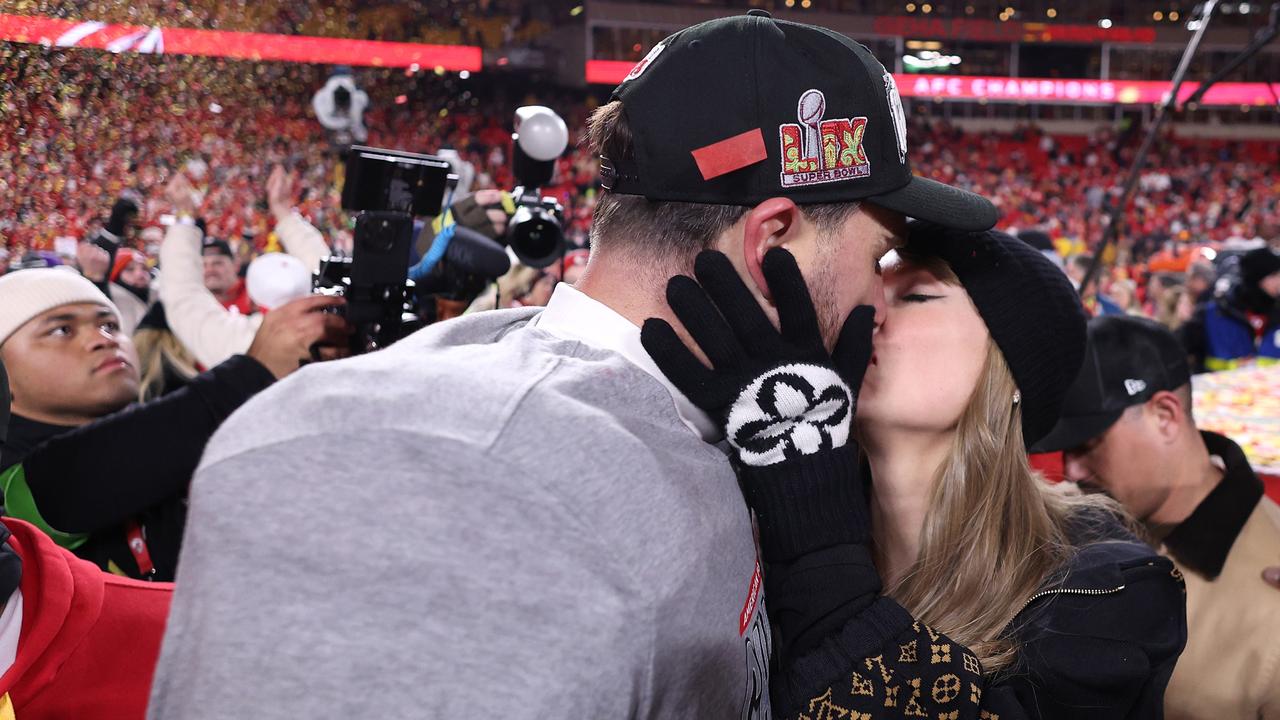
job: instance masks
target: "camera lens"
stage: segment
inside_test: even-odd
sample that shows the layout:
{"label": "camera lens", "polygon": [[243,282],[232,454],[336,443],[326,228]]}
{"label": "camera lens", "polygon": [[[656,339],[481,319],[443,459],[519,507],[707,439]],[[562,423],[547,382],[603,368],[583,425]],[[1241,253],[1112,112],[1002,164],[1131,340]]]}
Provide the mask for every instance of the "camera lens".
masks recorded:
{"label": "camera lens", "polygon": [[561,252],[563,241],[562,231],[555,217],[543,208],[535,208],[521,207],[513,217],[510,233],[510,246],[520,260],[526,265],[537,268],[546,267],[553,263]]}

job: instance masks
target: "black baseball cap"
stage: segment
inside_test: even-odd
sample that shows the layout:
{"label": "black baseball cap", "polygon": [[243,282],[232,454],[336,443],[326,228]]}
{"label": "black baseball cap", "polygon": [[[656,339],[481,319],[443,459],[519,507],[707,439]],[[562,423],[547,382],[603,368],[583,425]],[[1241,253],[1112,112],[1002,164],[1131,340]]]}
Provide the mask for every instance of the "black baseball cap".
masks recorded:
{"label": "black baseball cap", "polygon": [[211,250],[215,254],[222,254],[234,260],[235,255],[228,242],[223,240],[209,237],[205,237],[202,242],[202,255],[209,255]]}
{"label": "black baseball cap", "polygon": [[1034,445],[1031,452],[1052,452],[1077,447],[1102,434],[1114,424],[1127,408],[1147,402],[1158,392],[1174,390],[1188,383],[1191,376],[1186,352],[1175,336],[1159,323],[1144,318],[1122,315],[1094,317],[1088,324],[1085,360],[1080,373],[1067,395],[1060,418],[1051,433]]}
{"label": "black baseball cap", "polygon": [[999,218],[994,204],[979,195],[914,175],[909,166],[905,116],[894,78],[866,47],[841,34],[822,27],[773,19],[766,11],[752,10],[748,14],[708,21],[680,31],[657,44],[614,91],[611,99],[621,101],[633,138],[634,158],[601,158],[602,185],[608,191],[666,201],[752,206],[770,197],[787,197],[800,204],[864,201],[951,228],[974,231],[990,230]]}

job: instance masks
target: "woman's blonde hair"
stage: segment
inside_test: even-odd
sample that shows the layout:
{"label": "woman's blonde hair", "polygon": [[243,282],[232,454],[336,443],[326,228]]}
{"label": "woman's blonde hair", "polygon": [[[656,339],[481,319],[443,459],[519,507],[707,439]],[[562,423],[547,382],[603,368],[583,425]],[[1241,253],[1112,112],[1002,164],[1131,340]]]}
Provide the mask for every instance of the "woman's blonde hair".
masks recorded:
{"label": "woman's blonde hair", "polygon": [[[1014,663],[1018,647],[1005,630],[1033,595],[1060,570],[1074,551],[1065,531],[1069,519],[1082,508],[1104,508],[1115,514],[1118,506],[1103,496],[1083,496],[1069,484],[1050,485],[1031,469],[1025,452],[1020,405],[1014,402],[1017,385],[996,343],[988,338],[985,363],[978,383],[961,417],[950,454],[935,476],[921,533],[918,558],[887,592],[919,619],[967,647],[980,659],[987,674],[1006,669]],[[960,284],[946,265],[932,258],[910,259],[928,267],[943,281]]]}
{"label": "woman's blonde hair", "polygon": [[145,402],[160,396],[165,390],[166,375],[165,370],[166,365],[176,374],[186,379],[194,378],[198,373],[195,359],[183,344],[167,329],[143,327],[134,332],[133,340],[139,356],[141,380],[139,386],[139,401]]}

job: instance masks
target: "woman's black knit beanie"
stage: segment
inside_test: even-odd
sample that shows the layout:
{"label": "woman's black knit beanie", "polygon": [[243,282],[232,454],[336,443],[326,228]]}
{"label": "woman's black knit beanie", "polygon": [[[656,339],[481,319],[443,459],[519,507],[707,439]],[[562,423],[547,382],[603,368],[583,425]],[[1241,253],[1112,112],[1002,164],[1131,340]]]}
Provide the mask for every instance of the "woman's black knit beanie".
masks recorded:
{"label": "woman's black knit beanie", "polygon": [[975,305],[1009,367],[1021,395],[1023,436],[1027,448],[1048,433],[1057,422],[1065,395],[1078,374],[1084,358],[1087,320],[1078,295],[1063,271],[1030,245],[1000,231],[971,232],[957,231],[929,223],[912,222],[906,247],[914,254],[939,257],[953,270]]}

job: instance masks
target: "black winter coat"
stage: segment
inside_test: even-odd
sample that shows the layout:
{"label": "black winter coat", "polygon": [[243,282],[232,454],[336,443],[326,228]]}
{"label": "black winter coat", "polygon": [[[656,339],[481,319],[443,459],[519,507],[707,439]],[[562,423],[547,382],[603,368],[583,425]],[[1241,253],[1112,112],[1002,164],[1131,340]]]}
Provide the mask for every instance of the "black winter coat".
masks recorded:
{"label": "black winter coat", "polygon": [[975,657],[963,646],[910,617],[906,610],[880,593],[880,581],[865,547],[852,545],[822,549],[787,565],[766,567],[766,607],[780,639],[771,692],[775,716],[789,718],[856,717],[862,720],[919,717],[965,720],[1162,718],[1164,691],[1186,639],[1185,587],[1173,564],[1109,519],[1091,518],[1073,533],[1078,549],[1066,566],[1032,598],[1009,626],[1020,647],[1015,667],[992,676],[984,675]]}
{"label": "black winter coat", "polygon": [[[208,440],[227,417],[251,397],[272,384],[276,378],[255,359],[238,355],[197,376],[186,387],[146,404],[134,405],[80,427],[55,426],[13,415],[6,444],[0,448],[0,471],[21,462],[25,484],[43,523],[60,532],[90,537],[73,552],[105,569],[117,570],[132,577],[169,581],[174,577],[185,522],[187,489]],[[136,521],[147,545],[154,572],[143,574],[127,542],[126,527]]]}

